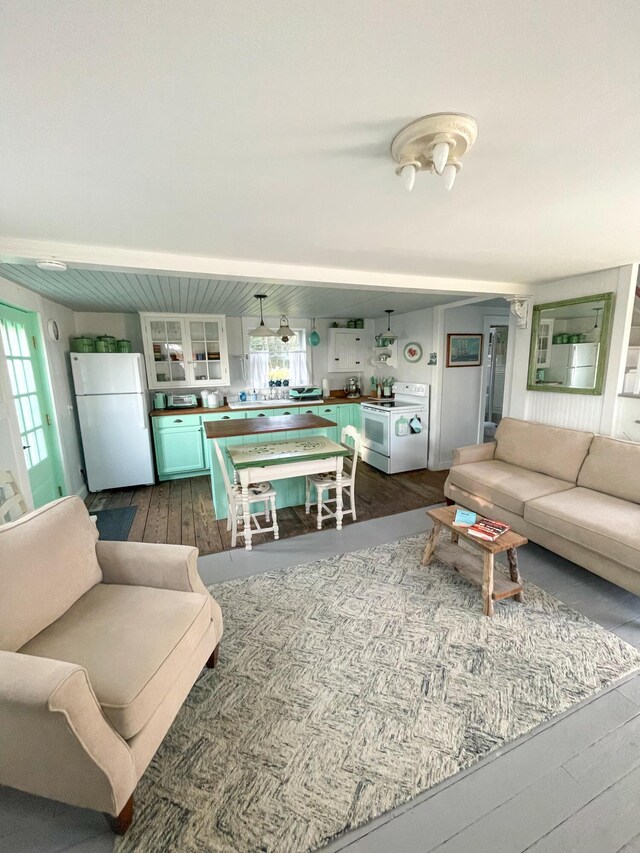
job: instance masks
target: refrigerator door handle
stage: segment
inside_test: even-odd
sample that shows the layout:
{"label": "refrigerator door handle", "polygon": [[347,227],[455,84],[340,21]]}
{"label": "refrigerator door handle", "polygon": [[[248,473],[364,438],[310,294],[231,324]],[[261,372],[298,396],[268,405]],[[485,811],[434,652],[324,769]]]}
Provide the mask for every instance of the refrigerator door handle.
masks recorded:
{"label": "refrigerator door handle", "polygon": [[138,395],[139,400],[140,428],[144,430],[148,429],[147,418],[147,413],[145,403],[145,398],[144,394]]}

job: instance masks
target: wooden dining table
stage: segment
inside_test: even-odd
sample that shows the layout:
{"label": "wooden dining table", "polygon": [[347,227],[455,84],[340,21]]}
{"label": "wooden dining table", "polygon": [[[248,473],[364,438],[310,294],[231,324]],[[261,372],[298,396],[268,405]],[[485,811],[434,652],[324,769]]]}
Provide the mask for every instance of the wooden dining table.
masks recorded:
{"label": "wooden dining table", "polygon": [[[336,528],[341,531],[343,519],[343,498],[342,487],[343,459],[351,453],[348,448],[322,435],[311,435],[307,437],[280,440],[270,439],[247,445],[231,444],[225,448],[231,463],[237,474],[241,488],[245,546],[246,550],[252,550],[252,537],[249,492],[250,485],[267,480],[271,481],[299,476],[303,477],[321,473],[336,473]],[[206,422],[205,429],[206,438],[213,440],[244,435],[267,434],[295,430],[316,429],[336,426],[335,422],[310,414],[285,417],[271,417],[219,422]]]}

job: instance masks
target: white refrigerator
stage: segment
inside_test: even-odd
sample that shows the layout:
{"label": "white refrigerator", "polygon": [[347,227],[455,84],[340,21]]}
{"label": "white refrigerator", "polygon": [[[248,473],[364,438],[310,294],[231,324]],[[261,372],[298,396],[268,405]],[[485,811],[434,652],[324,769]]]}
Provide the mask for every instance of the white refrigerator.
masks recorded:
{"label": "white refrigerator", "polygon": [[71,363],[84,455],[88,489],[92,492],[107,489],[154,483],[155,479],[150,430],[148,396],[146,388],[144,363],[142,354],[100,353],[71,353]]}
{"label": "white refrigerator", "polygon": [[560,380],[566,387],[585,388],[593,388],[595,384],[599,347],[599,343],[576,343],[578,344],[553,345],[549,372],[552,378]]}

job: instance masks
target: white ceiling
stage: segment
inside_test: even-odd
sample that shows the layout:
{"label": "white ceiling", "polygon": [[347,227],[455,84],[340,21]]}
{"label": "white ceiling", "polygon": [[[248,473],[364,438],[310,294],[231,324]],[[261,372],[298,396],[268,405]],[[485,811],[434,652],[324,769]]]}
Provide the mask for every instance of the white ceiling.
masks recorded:
{"label": "white ceiling", "polygon": [[[116,0],[72,0],[54,4],[33,0],[3,0],[1,28],[0,232],[4,237],[262,261],[501,281],[534,282],[635,261],[640,245],[640,69],[637,46],[640,29],[640,3],[569,0],[454,2],[411,0],[372,3],[368,0],[260,3],[255,0],[156,0],[153,4]],[[479,122],[479,136],[450,194],[437,179],[421,174],[411,195],[402,188],[387,150],[394,133],[408,121],[436,110],[468,112]]]}
{"label": "white ceiling", "polygon": [[231,316],[258,314],[258,303],[253,296],[263,293],[268,296],[264,303],[264,315],[285,313],[293,317],[313,318],[374,318],[385,317],[384,309],[391,308],[400,314],[457,301],[461,298],[459,294],[385,292],[339,287],[307,286],[275,283],[231,281],[145,274],[120,273],[106,270],[71,269],[63,273],[41,271],[36,266],[0,264],[0,275],[76,311],[104,311],[127,312],[150,311],[196,313],[219,313]]}

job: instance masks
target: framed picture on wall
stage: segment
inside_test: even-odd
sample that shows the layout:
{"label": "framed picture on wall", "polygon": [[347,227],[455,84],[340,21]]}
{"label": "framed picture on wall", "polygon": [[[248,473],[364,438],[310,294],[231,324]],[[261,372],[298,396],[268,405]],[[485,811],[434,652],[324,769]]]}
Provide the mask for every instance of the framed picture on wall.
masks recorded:
{"label": "framed picture on wall", "polygon": [[482,354],[483,334],[455,333],[447,334],[446,367],[453,367],[480,366],[482,362]]}

